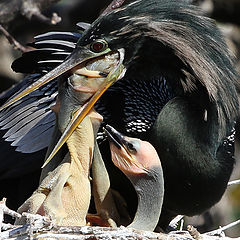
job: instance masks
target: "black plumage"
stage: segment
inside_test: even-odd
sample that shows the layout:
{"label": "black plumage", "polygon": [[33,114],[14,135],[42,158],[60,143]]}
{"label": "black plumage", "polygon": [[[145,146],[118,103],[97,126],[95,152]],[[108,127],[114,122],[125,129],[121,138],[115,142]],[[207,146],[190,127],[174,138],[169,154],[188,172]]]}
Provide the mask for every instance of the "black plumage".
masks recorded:
{"label": "black plumage", "polygon": [[[180,1],[152,0],[139,0],[135,1],[126,1],[122,7],[100,17],[84,32],[77,42],[78,36],[68,39],[67,34],[58,35],[54,39],[55,33],[49,34],[47,39],[41,37],[36,39],[34,46],[44,53],[43,62],[39,58],[30,72],[37,72],[44,73],[64,60],[63,49],[66,53],[75,52],[67,58],[76,58],[80,48],[88,48],[96,39],[105,39],[112,51],[121,48],[125,48],[125,58],[123,63],[127,70],[124,77],[112,86],[96,104],[96,108],[104,117],[104,121],[125,134],[145,139],[151,142],[158,152],[163,166],[165,182],[165,192],[163,210],[160,220],[160,225],[166,227],[170,219],[178,214],[195,215],[204,211],[219,201],[225,189],[233,168],[234,162],[233,154],[234,150],[233,141],[234,124],[238,113],[238,98],[239,82],[230,57],[222,36],[212,21],[199,13],[197,8]],[[134,203],[131,203],[131,189],[122,188],[122,183],[112,175],[112,180],[127,199],[131,210]],[[13,65],[16,70],[27,67],[28,58],[34,60],[34,52],[26,54]],[[47,59],[51,59],[52,64],[48,65]],[[32,95],[31,102],[36,101]],[[24,102],[27,97],[19,101]],[[15,107],[11,106],[9,111]]]}

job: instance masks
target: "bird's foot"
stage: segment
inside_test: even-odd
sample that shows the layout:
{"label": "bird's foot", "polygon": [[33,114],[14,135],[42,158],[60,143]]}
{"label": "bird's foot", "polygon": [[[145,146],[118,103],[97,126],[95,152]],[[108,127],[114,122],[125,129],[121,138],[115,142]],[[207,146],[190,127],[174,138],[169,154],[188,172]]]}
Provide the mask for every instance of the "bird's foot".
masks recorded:
{"label": "bird's foot", "polygon": [[88,214],[86,218],[87,222],[87,225],[93,226],[110,227],[117,227],[117,226],[114,220],[110,218],[109,217],[108,213],[105,211],[101,211],[103,212],[99,215],[95,214]]}

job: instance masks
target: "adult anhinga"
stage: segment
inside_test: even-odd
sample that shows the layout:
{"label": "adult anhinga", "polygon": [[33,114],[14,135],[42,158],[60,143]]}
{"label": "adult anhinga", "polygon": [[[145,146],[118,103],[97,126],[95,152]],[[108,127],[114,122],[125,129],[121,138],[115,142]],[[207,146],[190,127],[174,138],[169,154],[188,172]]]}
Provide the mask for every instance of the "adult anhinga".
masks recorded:
{"label": "adult anhinga", "polygon": [[[89,28],[85,30],[74,48],[76,42],[79,36],[75,34],[47,34],[36,38],[35,47],[40,48],[36,54],[30,53],[14,64],[13,68],[20,70],[28,66],[29,61],[23,61],[31,59],[31,68],[36,72],[45,71],[63,61],[61,65],[40,80],[48,81],[66,72],[67,76],[85,65],[87,61],[96,59],[111,52],[117,52],[120,48],[125,50],[123,65],[126,70],[124,77],[113,85],[96,104],[96,110],[104,116],[104,121],[110,124],[125,134],[135,137],[137,136],[150,142],[158,152],[163,166],[165,185],[165,193],[162,213],[160,219],[160,225],[165,227],[173,216],[178,214],[193,215],[201,213],[216,203],[222,197],[234,165],[233,150],[233,139],[232,133],[238,112],[238,103],[237,92],[239,88],[235,71],[222,36],[212,21],[200,15],[196,8],[187,4],[183,1],[149,0],[140,0],[134,1],[126,0],[122,7],[108,14],[100,16]],[[34,124],[34,129],[30,131],[31,140],[35,136],[46,133],[53,123],[46,101],[53,102],[56,84],[53,80],[46,85],[41,87],[15,103],[9,102],[9,113],[2,111],[0,124],[9,131],[4,135],[9,141],[13,141],[20,151],[27,152],[27,134],[19,136],[19,132],[27,132]],[[125,187],[121,193],[128,200],[131,195]],[[46,146],[46,141],[43,145],[35,144],[30,146],[38,150]],[[28,109],[25,113],[28,117],[22,116],[22,106]],[[34,104],[34,122],[30,116]],[[24,83],[28,83],[34,80],[30,76]],[[16,112],[18,117],[13,123],[9,120],[15,117]],[[46,61],[46,56],[50,57],[51,61]],[[37,56],[37,63],[32,57]],[[44,119],[43,124],[38,121]]]}

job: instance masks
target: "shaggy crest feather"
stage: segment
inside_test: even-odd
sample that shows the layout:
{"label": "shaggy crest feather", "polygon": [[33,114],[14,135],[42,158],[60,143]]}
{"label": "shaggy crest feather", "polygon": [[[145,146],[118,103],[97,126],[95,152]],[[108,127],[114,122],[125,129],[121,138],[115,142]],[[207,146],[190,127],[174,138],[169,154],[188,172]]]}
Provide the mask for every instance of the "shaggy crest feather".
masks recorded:
{"label": "shaggy crest feather", "polygon": [[[219,132],[219,139],[226,135],[226,124],[237,117],[238,113],[238,104],[237,91],[239,91],[240,87],[232,61],[223,37],[212,20],[202,15],[197,7],[176,0],[166,1],[161,0],[157,1],[152,0],[144,1],[140,0],[116,10],[97,20],[92,26],[92,31],[96,30],[95,25],[103,29],[105,24],[111,24],[107,29],[112,29],[108,34],[123,38],[127,38],[129,42],[134,41],[142,40],[147,37],[154,39],[171,49],[176,56],[181,60],[185,67],[181,70],[185,77],[179,80],[185,93],[192,93],[198,88],[199,84],[204,87],[209,97],[209,101],[216,104],[219,124],[223,132]],[[115,26],[111,26],[113,21]],[[106,35],[106,32],[101,35]]]}

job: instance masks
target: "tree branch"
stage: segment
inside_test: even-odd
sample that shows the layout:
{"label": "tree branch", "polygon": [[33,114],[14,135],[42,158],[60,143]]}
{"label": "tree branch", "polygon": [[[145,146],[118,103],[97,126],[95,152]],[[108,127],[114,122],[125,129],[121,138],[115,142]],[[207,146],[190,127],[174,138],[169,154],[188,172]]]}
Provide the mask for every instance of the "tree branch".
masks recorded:
{"label": "tree branch", "polygon": [[102,15],[108,14],[107,13],[112,11],[117,8],[121,7],[125,1],[126,0],[113,0],[102,13]]}
{"label": "tree branch", "polygon": [[[173,231],[167,234],[165,233],[159,233],[144,231],[137,230],[128,228],[122,226],[117,228],[84,226],[83,227],[69,226],[54,226],[49,218],[35,214],[24,213],[20,216],[26,217],[27,224],[20,226],[15,226],[8,224],[9,225],[4,224],[2,227],[3,232],[0,232],[0,240],[9,239],[15,240],[42,239],[48,239],[52,238],[57,239],[70,239],[81,240],[85,239],[104,240],[128,239],[135,240],[154,240],[152,239],[166,240],[233,240],[233,238],[228,238],[223,234],[223,230],[227,229],[236,225],[240,223],[240,220],[230,224],[220,229],[204,234],[200,234],[193,226],[188,226],[188,231]],[[0,224],[2,224],[3,218],[3,213],[19,218],[20,214],[13,211],[6,207],[6,199],[3,199],[0,203]],[[218,236],[214,236],[215,233]]]}
{"label": "tree branch", "polygon": [[0,23],[0,32],[4,33],[3,34],[7,39],[12,46],[13,44],[14,49],[19,50],[23,53],[28,51],[32,48],[26,47],[25,47],[18,42],[1,24]]}
{"label": "tree branch", "polygon": [[36,1],[32,0],[12,0],[8,1],[4,1],[0,2],[0,24],[4,26],[4,28],[8,28],[9,25],[15,20],[21,16],[23,16],[28,19],[30,20],[34,18],[49,25],[56,24],[61,21],[61,20],[60,16],[59,18],[56,13],[53,13],[53,17],[49,18],[45,16],[41,13],[44,9],[48,8],[51,5],[61,0],[40,0]]}
{"label": "tree branch", "polygon": [[240,184],[240,179],[236,180],[235,180],[228,182],[228,186],[235,185],[236,185]]}

